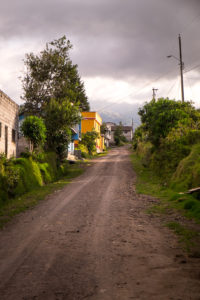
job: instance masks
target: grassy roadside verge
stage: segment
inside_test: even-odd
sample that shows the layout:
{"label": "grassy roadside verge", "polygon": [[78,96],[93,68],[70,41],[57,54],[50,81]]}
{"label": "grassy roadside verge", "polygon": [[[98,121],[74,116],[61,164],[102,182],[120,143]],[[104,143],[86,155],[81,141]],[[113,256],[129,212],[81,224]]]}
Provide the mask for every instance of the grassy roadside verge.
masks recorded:
{"label": "grassy roadside verge", "polygon": [[1,204],[0,209],[0,228],[1,228],[8,222],[17,214],[33,207],[38,204],[38,202],[45,199],[45,197],[54,192],[62,188],[69,183],[74,178],[80,175],[84,172],[86,165],[85,163],[81,162],[69,166],[69,169],[66,175],[62,178],[55,182],[47,184],[41,187],[36,188],[35,190],[18,197],[11,199],[4,204],[4,203]]}
{"label": "grassy roadside verge", "polygon": [[[163,184],[163,179],[159,178],[153,171],[143,166],[143,165],[139,157],[135,153],[131,153],[131,159],[134,170],[137,175],[136,187],[136,191],[141,194],[151,195],[155,197],[159,200],[157,204],[150,207],[147,212],[148,213],[160,216],[160,215],[165,216],[165,221],[164,225],[173,230],[175,234],[179,237],[179,240],[187,252],[190,252],[190,248],[194,246],[195,242],[199,236],[200,210],[200,201],[196,199],[192,196],[187,194],[181,194],[171,189],[164,183]],[[194,225],[194,219],[198,226],[190,226],[190,223]],[[177,218],[177,215],[184,216],[181,218]],[[182,221],[177,221],[176,219],[180,219]]]}

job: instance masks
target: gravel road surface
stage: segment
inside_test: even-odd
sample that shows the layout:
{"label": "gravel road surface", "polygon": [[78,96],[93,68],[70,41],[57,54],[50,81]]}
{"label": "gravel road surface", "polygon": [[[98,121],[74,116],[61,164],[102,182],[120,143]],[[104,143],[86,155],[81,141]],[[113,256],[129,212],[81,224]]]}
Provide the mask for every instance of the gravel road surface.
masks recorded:
{"label": "gravel road surface", "polygon": [[107,156],[96,159],[83,175],[79,176],[63,189],[50,196],[33,209],[19,215],[0,232],[0,300],[15,300],[66,300],[90,299],[97,300],[125,300],[129,299],[164,300],[179,300],[200,299],[200,267],[199,259],[190,259],[185,256],[178,243],[176,238],[171,231],[162,225],[158,218],[147,215],[145,209],[155,201],[152,197],[137,194],[134,189],[135,176],[129,157],[130,153],[126,147],[111,150]]}

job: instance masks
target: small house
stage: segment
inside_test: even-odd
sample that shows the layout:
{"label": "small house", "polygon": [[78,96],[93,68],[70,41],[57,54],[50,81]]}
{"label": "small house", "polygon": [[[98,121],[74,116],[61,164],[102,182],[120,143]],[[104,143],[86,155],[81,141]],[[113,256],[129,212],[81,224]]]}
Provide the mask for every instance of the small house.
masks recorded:
{"label": "small house", "polygon": [[12,157],[16,157],[17,153],[18,141],[18,118],[19,106],[9,97],[2,91],[0,89],[0,153],[4,153],[8,158]]}

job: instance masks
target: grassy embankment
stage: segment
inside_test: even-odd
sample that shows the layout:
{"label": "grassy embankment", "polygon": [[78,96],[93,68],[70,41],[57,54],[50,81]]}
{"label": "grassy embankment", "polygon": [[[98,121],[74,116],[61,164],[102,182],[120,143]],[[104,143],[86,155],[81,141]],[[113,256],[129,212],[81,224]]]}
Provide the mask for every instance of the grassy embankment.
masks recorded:
{"label": "grassy embankment", "polygon": [[189,219],[194,219],[196,223],[200,223],[200,206],[199,195],[182,194],[179,192],[186,192],[189,187],[193,186],[198,182],[199,162],[199,155],[200,145],[194,145],[190,154],[180,162],[171,178],[166,180],[165,176],[158,176],[156,172],[152,168],[148,167],[144,164],[144,156],[139,156],[135,151],[131,156],[132,163],[137,176],[136,189],[138,193],[150,195],[159,199],[158,203],[148,209],[148,213],[159,215],[170,215],[170,221],[165,222],[165,225],[175,232],[179,237],[180,242],[183,244],[185,248],[188,252],[199,234],[193,227],[192,229],[187,226],[189,224],[181,224],[177,221],[172,219],[174,211],[177,216],[177,212]]}
{"label": "grassy embankment", "polygon": [[85,168],[86,163],[82,162],[77,162],[72,165],[66,162],[58,167],[56,164],[56,157],[52,152],[47,154],[42,154],[42,156],[36,159],[31,157],[7,160],[5,159],[1,159],[0,178],[0,227],[2,227],[17,214],[35,206],[40,201],[53,192],[62,188],[71,181],[71,179],[76,177],[83,173]]}
{"label": "grassy embankment", "polygon": [[74,164],[64,163],[58,167],[56,163],[56,157],[54,153],[44,153],[31,157],[24,157],[17,159],[8,160],[2,157],[0,160],[0,229],[17,214],[33,207],[40,201],[45,199],[45,197],[62,188],[66,185],[71,182],[72,179],[82,174],[92,158],[104,156],[109,152],[105,150],[103,153],[95,154],[91,156],[88,155],[86,161],[78,161]]}

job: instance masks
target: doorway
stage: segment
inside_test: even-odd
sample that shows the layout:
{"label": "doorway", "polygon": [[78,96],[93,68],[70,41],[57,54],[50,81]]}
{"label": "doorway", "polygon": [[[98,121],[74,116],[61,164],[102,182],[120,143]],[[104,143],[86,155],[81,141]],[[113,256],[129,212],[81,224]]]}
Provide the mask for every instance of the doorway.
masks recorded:
{"label": "doorway", "polygon": [[7,158],[8,152],[8,126],[5,126],[5,154]]}

